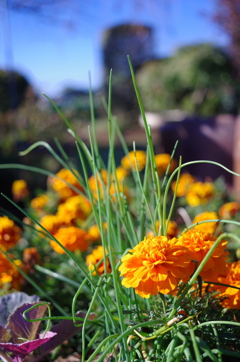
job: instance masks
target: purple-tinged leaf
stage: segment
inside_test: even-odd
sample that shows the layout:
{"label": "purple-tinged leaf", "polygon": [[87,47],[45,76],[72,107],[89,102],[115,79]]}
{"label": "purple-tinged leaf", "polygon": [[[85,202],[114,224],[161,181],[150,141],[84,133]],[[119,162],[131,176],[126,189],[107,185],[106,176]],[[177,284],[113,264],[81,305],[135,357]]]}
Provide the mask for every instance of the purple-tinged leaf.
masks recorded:
{"label": "purple-tinged leaf", "polygon": [[[62,320],[62,321],[52,327],[51,330],[52,332],[56,332],[56,336],[54,337],[43,345],[40,349],[40,355],[35,358],[32,362],[36,362],[41,361],[42,358],[52,350],[54,349],[65,341],[67,340],[81,330],[82,327],[75,327],[73,322],[71,321],[73,320]],[[85,318],[86,314],[80,311],[78,311],[75,315],[79,318]],[[97,317],[95,313],[91,313],[89,317],[89,320],[93,320]]]}
{"label": "purple-tinged leaf", "polygon": [[42,345],[47,342],[57,334],[53,332],[48,331],[50,332],[45,333],[39,335],[39,339],[28,341],[19,344],[9,343],[1,343],[0,341],[0,349],[4,350],[6,352],[10,352],[17,356],[22,357],[26,356],[27,355],[34,350]]}
{"label": "purple-tinged leaf", "polygon": [[[31,322],[26,321],[23,316],[23,312],[25,311],[34,305],[38,304],[37,302],[32,304],[26,303],[17,308],[13,314],[9,318],[9,320],[6,326],[11,332],[12,336],[11,342],[17,344],[22,343],[23,339],[28,340],[34,340],[38,334],[40,330],[41,326],[41,321]],[[38,306],[31,310],[27,313],[27,317],[32,320],[44,318],[43,317],[47,307],[46,303],[42,305]]]}
{"label": "purple-tinged leaf", "polygon": [[7,324],[9,316],[20,306],[25,303],[31,303],[39,301],[39,297],[37,295],[29,296],[26,293],[22,292],[15,292],[10,294],[0,297],[0,325],[3,326]]}

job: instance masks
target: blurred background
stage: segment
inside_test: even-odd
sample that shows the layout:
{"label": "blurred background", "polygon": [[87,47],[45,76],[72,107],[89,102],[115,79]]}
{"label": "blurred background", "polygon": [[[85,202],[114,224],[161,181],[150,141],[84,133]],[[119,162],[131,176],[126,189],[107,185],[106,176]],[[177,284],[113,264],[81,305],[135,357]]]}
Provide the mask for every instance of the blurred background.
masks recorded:
{"label": "blurred background", "polygon": [[[109,71],[113,69],[113,100],[112,109],[130,149],[134,140],[138,149],[147,146],[144,129],[132,83],[127,58],[130,54],[148,121],[152,128],[154,145],[157,152],[171,153],[175,142],[179,140],[176,156],[183,155],[183,162],[199,159],[213,160],[240,172],[240,157],[237,146],[240,141],[238,118],[240,103],[240,0],[211,0],[203,2],[186,0],[24,0],[0,0],[0,163],[18,163],[34,165],[56,172],[61,168],[42,146],[23,158],[17,154],[39,139],[48,142],[54,147],[54,136],[58,139],[71,158],[76,154],[74,139],[67,133],[65,124],[42,93],[52,98],[71,123],[84,142],[88,143],[88,128],[90,120],[89,99],[89,84],[93,91],[98,140],[103,157],[107,154],[108,141],[106,137],[107,126],[104,102],[107,98]],[[32,187],[42,186],[42,179],[14,169],[0,171],[1,189],[7,194],[14,179],[25,178]],[[239,187],[230,174],[219,168],[206,165],[189,168],[191,173],[202,179],[208,176],[213,179],[222,174],[230,186]],[[116,145],[116,158],[120,159],[123,155],[121,148]]]}

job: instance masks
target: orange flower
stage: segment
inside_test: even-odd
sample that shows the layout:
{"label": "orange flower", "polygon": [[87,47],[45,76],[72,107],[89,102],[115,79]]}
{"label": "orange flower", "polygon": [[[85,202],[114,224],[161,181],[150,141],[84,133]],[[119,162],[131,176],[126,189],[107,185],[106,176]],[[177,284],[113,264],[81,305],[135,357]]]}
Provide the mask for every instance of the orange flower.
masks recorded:
{"label": "orange flower", "polygon": [[[91,243],[96,242],[96,241],[101,239],[101,236],[100,231],[98,225],[94,225],[90,227],[88,231],[88,241]],[[107,223],[105,223],[107,222],[103,223],[103,228],[106,232],[107,228]]]}
{"label": "orange flower", "polygon": [[[2,288],[4,284],[9,284],[11,289],[20,290],[22,282],[23,282],[23,278],[22,276],[14,264],[6,258],[4,254],[0,252],[0,288]],[[18,260],[14,260],[14,262],[18,267],[22,268],[23,266],[21,260],[16,259]],[[13,258],[13,257],[14,256],[10,255],[9,256]]]}
{"label": "orange flower", "polygon": [[63,203],[59,205],[58,210],[56,215],[64,224],[69,225],[77,221],[84,221],[90,214],[92,210],[92,207],[90,202],[85,196],[81,195],[76,195],[78,196],[73,196],[69,198]]}
{"label": "orange flower", "polygon": [[[216,238],[211,234],[196,230],[190,230],[182,234],[179,238],[179,243],[188,248],[192,256],[192,260],[196,261],[199,265],[215,242]],[[212,255],[204,267],[200,275],[205,281],[210,281],[217,277],[220,274],[224,273],[226,266],[227,260],[230,255],[228,251],[225,251],[227,243],[227,241],[223,240],[214,251]]]}
{"label": "orange flower", "polygon": [[[87,233],[86,231],[77,227],[71,226],[67,227],[61,228],[55,233],[54,237],[64,246],[68,249],[68,250],[73,252],[77,250],[84,251],[88,248]],[[52,247],[56,252],[60,254],[64,254],[65,253],[63,249],[54,241],[52,240],[50,243]]]}
{"label": "orange flower", "polygon": [[225,275],[217,278],[217,282],[220,283],[229,285],[229,286],[211,285],[211,288],[220,292],[221,293],[216,295],[219,297],[225,297],[221,303],[224,308],[227,308],[240,309],[240,291],[239,289],[231,288],[230,286],[234,286],[240,288],[240,261],[236,261],[238,262],[233,262],[228,264]]}
{"label": "orange flower", "polygon": [[124,168],[120,166],[116,168],[116,176],[118,181],[120,182],[124,181],[127,176],[128,176],[129,172],[129,170],[124,169]]}
{"label": "orange flower", "polygon": [[176,195],[177,197],[181,197],[185,195],[188,189],[196,180],[196,178],[188,173],[184,173],[180,175],[178,185],[177,192],[176,189],[176,181],[173,182],[171,186],[174,193],[176,190]]}
{"label": "orange flower", "polygon": [[[102,246],[99,246],[93,250],[91,254],[89,254],[86,258],[86,264],[89,270],[89,271],[93,271],[92,274],[95,275],[97,274],[100,275],[104,274],[105,270],[104,265],[104,261],[103,261],[97,266],[96,266],[104,257],[104,250]],[[107,269],[106,271],[107,273],[111,273],[111,267],[110,262],[108,258],[106,258],[106,265]]]}
{"label": "orange flower", "polygon": [[123,275],[122,285],[128,288],[133,287],[136,293],[145,298],[149,298],[151,295],[155,295],[159,292],[165,294],[173,294],[178,286],[180,281],[186,282],[189,278],[192,268],[190,267],[191,257],[189,250],[178,243],[178,239],[174,238],[170,240],[164,236],[159,236],[157,237],[148,239],[146,238],[137,245],[122,258],[122,264],[119,268],[122,277]]}
{"label": "orange flower", "polygon": [[[169,171],[169,173],[172,173],[176,167],[177,165],[177,164],[176,160],[172,159],[171,161],[171,156],[170,155],[166,153],[161,153],[163,154],[159,154],[155,155],[155,160],[157,169],[159,176],[160,176],[164,175],[167,169],[169,164],[170,164]],[[171,165],[170,163],[171,162]]]}
{"label": "orange flower", "polygon": [[25,268],[28,272],[32,273],[35,271],[34,266],[37,264],[41,264],[41,259],[38,251],[37,248],[33,247],[28,248],[24,249],[23,254],[23,261]]}
{"label": "orange flower", "polygon": [[92,192],[95,199],[98,199],[98,189],[100,194],[102,197],[104,193],[104,191],[103,193],[104,187],[104,185],[107,185],[107,179],[108,175],[106,170],[104,169],[102,169],[99,174],[91,176],[88,181],[91,192]]}
{"label": "orange flower", "polygon": [[146,153],[143,151],[131,151],[125,156],[121,159],[121,163],[122,167],[128,171],[131,171],[131,169],[135,171],[138,169],[140,171],[145,167],[146,161]]}
{"label": "orange flower", "polygon": [[[204,232],[213,234],[215,231],[218,225],[218,222],[205,222],[207,223],[202,223],[194,227],[195,230],[200,230]],[[203,213],[196,215],[193,221],[193,224],[202,221],[214,219],[218,219],[218,215],[214,212],[203,212]]]}
{"label": "orange flower", "polygon": [[[58,216],[54,215],[46,215],[41,218],[40,223],[43,227],[53,235],[54,235],[61,226],[63,226],[63,222]],[[43,231],[43,229],[39,226],[37,226],[37,229]]]}
{"label": "orange flower", "polygon": [[16,202],[22,199],[28,195],[29,193],[28,187],[26,181],[25,181],[21,179],[19,180],[15,180],[12,185],[12,190],[13,198]]}
{"label": "orange flower", "polygon": [[240,203],[238,202],[228,202],[221,206],[221,209],[220,207],[219,212],[220,218],[225,219],[231,219],[240,209]]}
{"label": "orange flower", "polygon": [[209,182],[204,182],[206,183],[200,182],[195,182],[195,183],[191,185],[188,189],[186,193],[186,200],[189,205],[194,207],[199,205],[200,204],[204,204],[208,203],[213,196],[214,194],[214,184]]}
{"label": "orange flower", "polygon": [[41,210],[45,207],[49,200],[49,197],[47,195],[43,194],[41,195],[40,195],[32,199],[30,202],[31,207],[36,210]]}
{"label": "orange flower", "polygon": [[21,237],[21,229],[17,226],[15,225],[14,221],[10,219],[6,216],[1,216],[3,217],[0,217],[0,246],[6,250],[13,248],[17,243]]}
{"label": "orange flower", "polygon": [[[72,185],[81,191],[83,191],[83,187],[75,176],[70,170],[66,169],[62,169],[55,175],[64,180],[60,180],[56,178],[53,179],[52,184],[53,189],[58,193],[62,200],[66,200],[68,198],[72,196],[78,195],[78,193],[69,187],[67,183],[71,184]],[[76,170],[75,172],[77,174],[78,174]]]}

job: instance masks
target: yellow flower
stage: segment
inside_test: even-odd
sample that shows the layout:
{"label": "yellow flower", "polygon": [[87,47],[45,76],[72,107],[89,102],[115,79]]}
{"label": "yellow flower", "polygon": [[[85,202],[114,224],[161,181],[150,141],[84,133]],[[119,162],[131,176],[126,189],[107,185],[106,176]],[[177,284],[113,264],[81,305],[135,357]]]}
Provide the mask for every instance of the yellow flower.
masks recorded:
{"label": "yellow flower", "polygon": [[[179,231],[177,223],[174,221],[170,220],[169,224],[168,222],[167,234],[166,236],[170,239],[175,237],[177,236]],[[153,231],[149,231],[147,234],[148,239],[149,238],[154,237]],[[158,220],[156,222],[156,228],[158,232],[159,228],[160,224]]]}
{"label": "yellow flower", "polygon": [[88,181],[89,187],[95,199],[98,199],[98,189],[100,194],[103,198],[104,193],[103,191],[105,186],[107,185],[107,179],[108,175],[106,170],[104,169],[102,169],[99,174],[91,176]]}
{"label": "yellow flower", "polygon": [[[23,278],[22,276],[14,264],[7,259],[4,254],[0,252],[0,288],[2,288],[4,284],[8,283],[9,284],[11,289],[20,290],[22,282],[23,282]],[[23,264],[22,264],[21,260],[17,259],[18,260],[14,260],[14,262],[18,267],[23,268]],[[8,255],[12,258],[14,257],[10,255]]]}
{"label": "yellow flower", "polygon": [[240,203],[238,202],[228,202],[221,206],[221,209],[220,207],[219,212],[220,218],[225,219],[231,219],[240,209]]}
{"label": "yellow flower", "polygon": [[[90,227],[88,231],[88,241],[91,243],[96,242],[96,241],[101,239],[101,236],[100,231],[98,225],[94,225]],[[107,222],[103,223],[103,228],[106,232],[107,228],[107,223],[105,223]]]}
{"label": "yellow flower", "polygon": [[21,229],[17,226],[15,225],[14,221],[10,219],[6,216],[2,216],[1,218],[0,216],[0,246],[6,250],[13,248],[17,243],[21,237]]}
{"label": "yellow flower", "polygon": [[192,268],[190,268],[191,256],[188,249],[178,244],[178,239],[174,238],[169,240],[167,237],[161,236],[148,239],[146,238],[137,245],[122,258],[122,264],[119,268],[122,277],[123,275],[122,285],[128,288],[133,287],[136,293],[145,298],[149,298],[151,295],[155,295],[159,293],[168,294],[173,294],[178,286],[180,281],[188,282]]}
{"label": "yellow flower", "polygon": [[68,225],[72,224],[72,223],[77,221],[80,222],[86,220],[87,218],[90,214],[92,210],[92,207],[90,202],[86,197],[82,195],[77,195],[79,196],[73,196],[69,198],[63,203],[58,206],[58,210],[56,214],[60,221],[61,219],[63,224]]}
{"label": "yellow flower", "polygon": [[198,181],[200,182],[196,182],[189,187],[186,194],[186,199],[189,205],[194,207],[199,205],[200,204],[204,204],[208,203],[213,196],[214,194],[215,189],[214,188],[214,184],[209,182],[203,182],[205,183]]}
{"label": "yellow flower", "polygon": [[[88,268],[89,271],[93,271],[92,274],[95,275],[97,274],[100,275],[104,274],[105,271],[103,257],[104,259],[104,250],[102,246],[99,246],[93,250],[91,254],[89,254],[86,258],[86,264]],[[106,258],[106,271],[107,273],[111,273],[111,267],[110,262],[108,258]],[[97,267],[96,265],[102,260],[102,261]]]}
{"label": "yellow flower", "polygon": [[129,172],[129,170],[124,169],[124,168],[120,166],[116,168],[116,176],[118,181],[120,182],[124,181],[127,176],[128,176]]}
{"label": "yellow flower", "polygon": [[[68,249],[68,250],[73,252],[77,250],[84,251],[88,248],[87,233],[86,231],[77,227],[71,226],[67,227],[60,228],[55,234],[54,237],[64,246]],[[56,252],[60,254],[64,254],[65,253],[63,249],[54,241],[52,240],[50,243],[52,247]]]}
{"label": "yellow flower", "polygon": [[[182,234],[179,238],[179,242],[184,247],[188,248],[192,256],[192,260],[196,261],[199,265],[215,242],[216,238],[211,234],[198,230],[190,230]],[[229,257],[229,252],[224,249],[226,249],[227,241],[223,240],[214,251],[212,255],[202,270],[200,274],[203,280],[207,281],[211,281],[215,278],[220,274],[225,272],[227,260]]]}
{"label": "yellow flower", "polygon": [[131,151],[125,156],[121,159],[121,163],[122,167],[128,171],[131,171],[131,169],[135,171],[138,169],[140,171],[145,167],[146,161],[146,153],[143,151]]}
{"label": "yellow flower", "polygon": [[25,181],[21,179],[19,180],[15,180],[12,185],[12,190],[13,198],[16,202],[22,199],[28,195],[29,193],[28,187],[26,181]]}
{"label": "yellow flower", "polygon": [[[218,225],[218,222],[205,222],[207,223],[202,223],[194,227],[195,230],[200,230],[205,232],[208,233],[214,234],[215,231]],[[214,212],[203,212],[203,213],[196,215],[193,221],[193,224],[201,221],[215,219],[219,219],[217,214]]]}
{"label": "yellow flower", "polygon": [[[62,200],[66,200],[68,198],[72,196],[78,195],[78,193],[69,187],[67,183],[71,184],[72,185],[81,191],[83,191],[83,187],[75,176],[70,170],[66,169],[62,169],[55,175],[57,176],[62,179],[63,179],[63,181],[56,178],[55,177],[52,181],[52,185],[53,189],[57,192]],[[76,170],[75,172],[77,174],[78,174]]]}
{"label": "yellow flower", "polygon": [[[54,235],[61,226],[63,226],[63,221],[58,216],[54,215],[46,215],[41,218],[40,223],[43,227],[53,235]],[[43,229],[39,226],[36,228],[43,231]]]}
{"label": "yellow flower", "polygon": [[234,286],[240,288],[240,261],[236,261],[228,264],[225,275],[217,278],[217,282],[220,283],[224,284],[229,285],[229,286],[211,285],[211,288],[220,292],[221,293],[216,295],[219,297],[225,297],[221,303],[224,308],[240,309],[240,291],[239,289],[231,288],[230,286]]}
{"label": "yellow flower", "polygon": [[49,199],[49,197],[47,195],[43,194],[41,195],[40,195],[31,200],[30,203],[31,207],[36,210],[42,210],[44,206],[48,203]]}
{"label": "yellow flower", "polygon": [[[169,172],[170,173],[172,173],[176,167],[177,165],[177,164],[176,160],[172,159],[172,161],[171,161],[171,156],[170,155],[166,153],[161,153],[163,154],[159,154],[155,155],[155,160],[157,169],[159,176],[160,176],[164,175],[168,167],[169,163],[170,164]],[[171,162],[171,164],[170,163],[170,160]]]}
{"label": "yellow flower", "polygon": [[184,173],[180,175],[178,185],[177,192],[176,189],[176,181],[173,182],[171,186],[174,193],[176,190],[176,195],[177,197],[181,197],[185,195],[189,187],[196,182],[196,178],[188,173]]}

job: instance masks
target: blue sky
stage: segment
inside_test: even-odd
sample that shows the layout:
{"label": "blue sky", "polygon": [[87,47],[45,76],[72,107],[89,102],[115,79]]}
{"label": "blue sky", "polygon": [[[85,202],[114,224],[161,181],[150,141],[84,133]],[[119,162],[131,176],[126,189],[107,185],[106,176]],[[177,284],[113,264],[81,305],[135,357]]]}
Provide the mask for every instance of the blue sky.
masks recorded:
{"label": "blue sky", "polygon": [[[102,65],[101,40],[104,29],[122,23],[142,23],[153,27],[154,31],[155,54],[160,57],[171,55],[179,46],[204,42],[209,42],[224,46],[227,44],[227,37],[211,22],[210,17],[214,8],[214,0],[208,0],[203,2],[192,0],[84,0],[82,11],[78,17],[76,30],[70,30],[55,24],[54,20],[49,22],[45,22],[42,18],[28,14],[10,11],[9,15],[11,35],[8,39],[6,15],[2,8],[0,15],[0,69],[13,68],[25,75],[38,93],[43,92],[52,97],[57,95],[66,87],[75,87],[88,88],[88,75],[90,70],[93,87],[96,88],[102,84]],[[8,44],[12,44],[11,49]]]}

